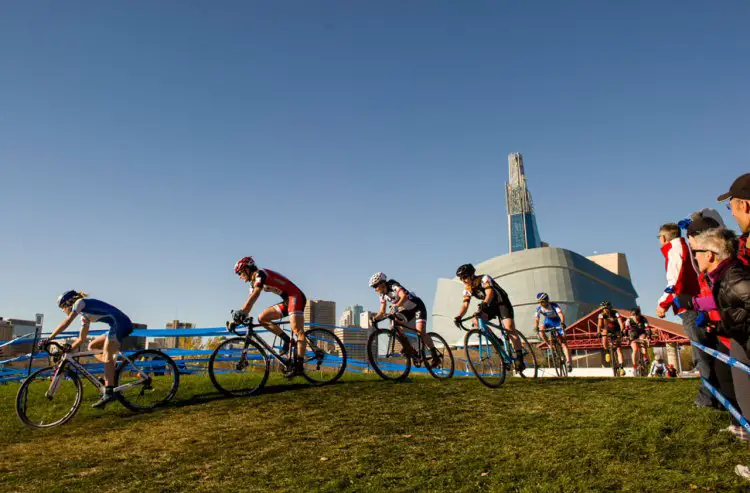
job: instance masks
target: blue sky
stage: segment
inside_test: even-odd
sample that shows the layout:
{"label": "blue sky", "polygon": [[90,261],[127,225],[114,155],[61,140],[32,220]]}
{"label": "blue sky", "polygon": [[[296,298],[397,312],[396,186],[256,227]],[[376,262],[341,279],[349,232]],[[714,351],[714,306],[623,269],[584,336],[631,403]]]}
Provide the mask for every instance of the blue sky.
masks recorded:
{"label": "blue sky", "polygon": [[[509,152],[522,151],[544,241],[582,253],[626,252],[642,305],[650,314],[664,284],[663,262],[655,236],[659,225],[711,204],[750,163],[749,3],[743,1],[572,2],[339,1],[265,2],[6,2],[0,5],[0,226],[0,316],[31,318],[36,311],[46,313],[48,326],[62,319],[54,298],[67,288],[81,289],[118,306],[135,320],[158,328],[175,316],[205,326],[219,325],[245,299],[246,288],[231,271],[236,258],[252,253],[259,263],[290,276],[310,297],[375,308],[378,300],[365,283],[374,271],[386,271],[432,304],[437,277],[450,277],[461,262],[478,262],[508,251],[503,189]],[[262,306],[276,301],[264,294]]]}

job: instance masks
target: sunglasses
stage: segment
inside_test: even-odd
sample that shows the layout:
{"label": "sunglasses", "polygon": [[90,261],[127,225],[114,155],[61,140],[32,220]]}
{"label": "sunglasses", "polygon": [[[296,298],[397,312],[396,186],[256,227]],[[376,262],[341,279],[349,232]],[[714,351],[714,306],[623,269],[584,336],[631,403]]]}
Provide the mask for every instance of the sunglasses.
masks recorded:
{"label": "sunglasses", "polygon": [[696,249],[692,250],[695,255],[695,253],[710,252],[716,255],[717,253],[712,250],[706,249]]}

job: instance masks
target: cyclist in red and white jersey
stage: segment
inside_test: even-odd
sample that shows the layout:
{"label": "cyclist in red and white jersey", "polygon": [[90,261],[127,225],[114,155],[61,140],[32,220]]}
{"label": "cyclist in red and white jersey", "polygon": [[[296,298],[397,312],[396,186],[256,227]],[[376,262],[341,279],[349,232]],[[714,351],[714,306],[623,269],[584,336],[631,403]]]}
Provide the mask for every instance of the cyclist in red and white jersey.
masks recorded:
{"label": "cyclist in red and white jersey", "polygon": [[282,297],[282,302],[267,308],[259,315],[258,322],[283,340],[282,354],[289,351],[290,337],[277,325],[273,321],[289,315],[291,329],[297,337],[297,357],[293,370],[286,376],[293,376],[302,372],[306,343],[304,331],[304,309],[307,302],[305,295],[295,284],[281,274],[268,269],[261,269],[257,267],[252,257],[244,257],[235,263],[235,273],[240,276],[242,280],[251,284],[250,295],[241,309],[234,312],[234,321],[239,324],[249,314],[262,291],[272,292]]}

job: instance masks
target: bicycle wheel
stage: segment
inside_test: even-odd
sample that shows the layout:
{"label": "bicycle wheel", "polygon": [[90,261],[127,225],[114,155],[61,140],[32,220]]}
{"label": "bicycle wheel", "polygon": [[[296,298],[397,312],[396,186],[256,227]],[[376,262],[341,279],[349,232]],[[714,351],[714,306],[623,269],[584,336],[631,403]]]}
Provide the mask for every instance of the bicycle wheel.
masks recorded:
{"label": "bicycle wheel", "polygon": [[367,344],[367,353],[369,362],[377,374],[385,380],[398,381],[404,380],[408,376],[411,369],[411,357],[401,353],[403,347],[396,336],[394,331],[387,329],[377,329],[369,336]]}
{"label": "bicycle wheel", "polygon": [[506,376],[506,367],[500,350],[495,346],[494,342],[487,338],[480,329],[473,329],[466,333],[464,345],[467,360],[472,371],[479,380],[486,386],[492,388],[498,388],[504,383]]}
{"label": "bicycle wheel", "polygon": [[228,396],[248,396],[261,390],[268,380],[270,369],[268,358],[260,345],[252,340],[248,340],[245,350],[245,337],[234,337],[224,341],[214,350],[209,360],[209,378],[216,389]]}
{"label": "bicycle wheel", "polygon": [[345,347],[339,338],[332,331],[321,328],[314,328],[306,331],[307,346],[304,360],[303,371],[304,378],[316,385],[325,385],[337,381],[344,373],[347,363],[347,355]]}
{"label": "bicycle wheel", "polygon": [[618,363],[616,350],[613,349],[611,345],[610,346],[609,353],[610,357],[611,367],[613,372],[613,376],[616,377],[620,376],[619,363]]}
{"label": "bicycle wheel", "polygon": [[429,373],[435,378],[441,380],[445,380],[451,378],[454,372],[454,359],[450,347],[443,337],[436,333],[432,332],[427,334],[431,339],[436,350],[439,358],[433,358],[431,350],[427,346],[422,345],[422,359]]}
{"label": "bicycle wheel", "polygon": [[[522,352],[523,370],[518,371],[514,368],[510,369],[516,374],[524,378],[530,378],[534,379],[538,378],[538,367],[537,358],[532,347],[524,335],[520,331],[516,330],[516,332],[521,342]],[[501,329],[508,342],[509,349],[512,350],[513,346],[506,331]],[[513,351],[512,357],[515,361],[517,358],[515,351]]]}
{"label": "bicycle wheel", "polygon": [[550,347],[549,352],[550,350],[550,355],[549,362],[550,360],[550,365],[554,370],[557,377],[562,376],[561,371],[561,366],[560,368],[561,362],[560,357],[557,346],[554,342]]}
{"label": "bicycle wheel", "polygon": [[567,360],[561,344],[559,340],[556,340],[554,350],[555,354],[556,352],[557,364],[556,371],[559,377],[568,377]]}
{"label": "bicycle wheel", "polygon": [[179,385],[179,373],[175,362],[163,352],[155,350],[140,350],[127,357],[127,360],[122,361],[116,371],[115,386],[132,385],[131,387],[121,390],[117,394],[119,401],[129,410],[137,412],[152,409],[169,401],[175,396]]}
{"label": "bicycle wheel", "polygon": [[45,367],[37,370],[24,380],[18,391],[16,398],[16,413],[24,425],[35,428],[49,428],[64,424],[75,415],[81,404],[83,392],[82,384],[77,374],[71,370],[63,368],[55,379],[55,367]]}

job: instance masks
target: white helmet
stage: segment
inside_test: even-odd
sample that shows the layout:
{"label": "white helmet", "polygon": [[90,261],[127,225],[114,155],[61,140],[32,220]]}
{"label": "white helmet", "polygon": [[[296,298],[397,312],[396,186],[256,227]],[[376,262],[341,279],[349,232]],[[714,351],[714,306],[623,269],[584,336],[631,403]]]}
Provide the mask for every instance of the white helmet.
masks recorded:
{"label": "white helmet", "polygon": [[373,288],[377,285],[382,282],[387,281],[387,277],[384,273],[380,272],[376,272],[378,273],[373,274],[369,281],[369,285],[372,289]]}

